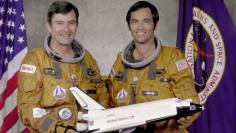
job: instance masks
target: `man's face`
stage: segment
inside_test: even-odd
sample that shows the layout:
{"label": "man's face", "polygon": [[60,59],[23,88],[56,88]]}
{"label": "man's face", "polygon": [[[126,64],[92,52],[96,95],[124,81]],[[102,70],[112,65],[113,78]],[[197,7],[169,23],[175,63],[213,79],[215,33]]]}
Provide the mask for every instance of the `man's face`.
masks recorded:
{"label": "man's face", "polygon": [[153,40],[154,36],[154,24],[151,11],[149,8],[141,8],[131,13],[130,23],[130,27],[129,28],[135,42],[136,43],[140,44],[144,44],[152,40]]}
{"label": "man's face", "polygon": [[78,25],[76,21],[76,16],[74,11],[72,9],[69,13],[65,14],[59,14],[61,13],[55,14],[53,15],[51,20],[51,24],[48,24],[47,26],[49,33],[50,31],[51,37],[51,41],[56,43],[60,45],[70,45],[74,38],[76,34]]}

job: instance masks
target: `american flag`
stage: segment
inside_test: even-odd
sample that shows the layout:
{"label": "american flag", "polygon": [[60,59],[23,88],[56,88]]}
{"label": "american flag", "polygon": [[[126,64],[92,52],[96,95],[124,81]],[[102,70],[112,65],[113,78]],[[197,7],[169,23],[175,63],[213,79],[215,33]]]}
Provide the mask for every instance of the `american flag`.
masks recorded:
{"label": "american flag", "polygon": [[17,85],[18,71],[21,62],[23,58],[27,52],[26,37],[26,33],[24,17],[23,0],[0,0],[0,58],[0,133],[11,132],[9,133],[29,132],[21,123],[18,117],[17,112]]}

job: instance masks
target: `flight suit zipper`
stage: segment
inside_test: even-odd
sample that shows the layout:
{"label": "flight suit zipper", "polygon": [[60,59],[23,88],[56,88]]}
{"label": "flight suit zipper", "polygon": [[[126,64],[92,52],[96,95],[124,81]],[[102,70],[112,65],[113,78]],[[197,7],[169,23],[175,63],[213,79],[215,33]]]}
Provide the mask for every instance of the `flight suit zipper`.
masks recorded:
{"label": "flight suit zipper", "polygon": [[135,104],[136,102],[136,87],[138,82],[138,78],[137,77],[133,77],[133,82],[131,84],[131,98],[130,96],[131,100],[130,98],[130,104]]}

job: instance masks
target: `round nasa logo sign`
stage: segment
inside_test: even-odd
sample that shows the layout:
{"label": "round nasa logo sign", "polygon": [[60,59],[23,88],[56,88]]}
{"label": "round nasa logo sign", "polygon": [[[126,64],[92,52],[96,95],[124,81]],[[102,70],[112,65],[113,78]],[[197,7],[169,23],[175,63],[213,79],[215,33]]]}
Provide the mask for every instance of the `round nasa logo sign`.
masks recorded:
{"label": "round nasa logo sign", "polygon": [[195,86],[198,92],[201,104],[205,103],[209,95],[213,93],[216,88],[221,80],[222,76],[224,72],[226,60],[225,56],[225,52],[224,41],[222,37],[221,33],[217,25],[213,19],[206,13],[199,8],[194,6],[193,11],[193,23],[190,28],[186,39],[185,46],[185,55],[186,59],[192,70],[193,75],[195,80]]}

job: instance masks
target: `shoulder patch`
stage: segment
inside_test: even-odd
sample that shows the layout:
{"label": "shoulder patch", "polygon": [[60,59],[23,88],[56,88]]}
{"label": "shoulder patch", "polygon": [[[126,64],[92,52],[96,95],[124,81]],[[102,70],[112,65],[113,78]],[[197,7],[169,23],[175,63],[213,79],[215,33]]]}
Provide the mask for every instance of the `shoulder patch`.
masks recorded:
{"label": "shoulder patch", "polygon": [[27,64],[22,64],[21,69],[20,67],[20,72],[22,72],[34,74],[36,70],[36,66],[31,65]]}
{"label": "shoulder patch", "polygon": [[188,65],[185,59],[180,59],[182,60],[178,60],[176,63],[176,66],[178,70],[179,71],[183,70],[189,67],[188,66]]}

